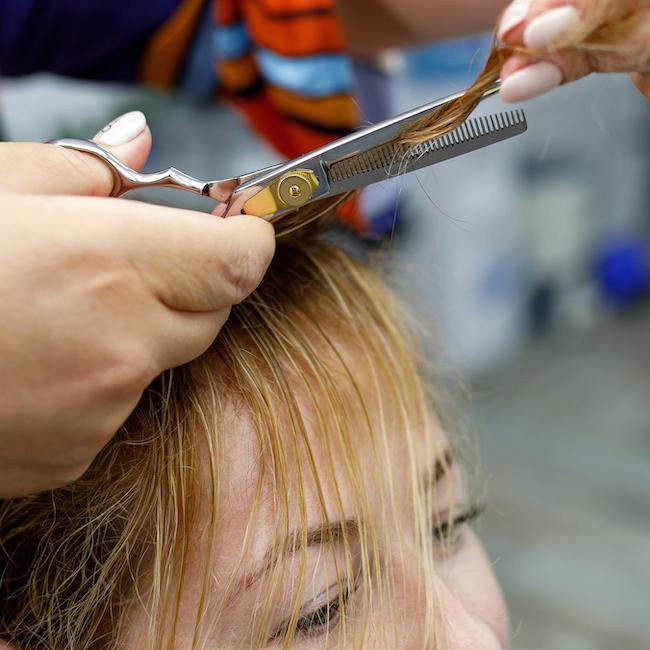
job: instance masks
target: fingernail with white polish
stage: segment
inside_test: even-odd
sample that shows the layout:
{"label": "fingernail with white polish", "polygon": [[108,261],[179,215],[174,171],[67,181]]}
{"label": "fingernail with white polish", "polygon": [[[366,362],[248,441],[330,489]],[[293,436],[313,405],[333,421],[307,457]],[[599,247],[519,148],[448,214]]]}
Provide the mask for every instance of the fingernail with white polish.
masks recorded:
{"label": "fingernail with white polish", "polygon": [[504,13],[499,27],[497,37],[501,39],[518,26],[525,21],[529,11],[532,0],[513,0]]}
{"label": "fingernail with white polish", "polygon": [[576,7],[572,6],[565,6],[554,9],[542,14],[530,22],[524,33],[524,44],[531,49],[542,49],[552,45],[569,32],[578,28],[581,21],[580,13]]}
{"label": "fingernail with white polish", "polygon": [[147,125],[146,117],[141,111],[133,111],[119,117],[110,123],[95,135],[94,140],[99,143],[111,146],[117,146],[125,144],[132,141],[144,131]]}
{"label": "fingernail with white polish", "polygon": [[543,61],[529,66],[515,72],[502,83],[500,94],[502,100],[508,102],[519,102],[535,98],[561,85],[564,77],[562,72],[555,64]]}

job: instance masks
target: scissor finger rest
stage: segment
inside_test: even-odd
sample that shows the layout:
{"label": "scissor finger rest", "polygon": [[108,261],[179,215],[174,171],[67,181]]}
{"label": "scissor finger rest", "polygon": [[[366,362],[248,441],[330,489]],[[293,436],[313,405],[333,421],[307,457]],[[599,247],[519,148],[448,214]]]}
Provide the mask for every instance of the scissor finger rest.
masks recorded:
{"label": "scissor finger rest", "polygon": [[106,164],[113,174],[114,180],[113,189],[111,193],[111,197],[118,197],[132,190],[149,187],[167,187],[191,192],[197,194],[206,196],[210,195],[210,183],[192,177],[174,168],[158,172],[145,174],[137,172],[126,165],[111,153],[94,142],[80,139],[59,139],[49,142],[52,144],[92,155]]}

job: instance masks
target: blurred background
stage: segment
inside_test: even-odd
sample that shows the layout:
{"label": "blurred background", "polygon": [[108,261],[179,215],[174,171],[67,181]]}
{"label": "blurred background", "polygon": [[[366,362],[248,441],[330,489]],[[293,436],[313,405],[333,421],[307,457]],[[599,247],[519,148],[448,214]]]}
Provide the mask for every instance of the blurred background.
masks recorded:
{"label": "blurred background", "polygon": [[[430,354],[437,364],[471,388],[470,415],[479,440],[490,508],[480,527],[511,608],[515,650],[648,650],[650,639],[650,106],[623,76],[602,76],[562,89],[525,107],[529,122],[528,134],[372,191],[364,200],[384,207],[388,244],[399,259],[394,272],[418,305],[418,315],[438,333]],[[135,108],[146,111],[156,140],[149,169],[173,165],[202,178],[220,178],[256,169],[276,159],[227,107],[141,90],[39,77],[3,83],[1,96],[4,139],[41,140],[65,136],[89,137],[116,115]],[[474,37],[387,56],[374,68],[358,67],[357,73],[372,89],[362,106],[369,121],[410,108],[468,86],[480,68],[488,40]],[[157,190],[146,199],[207,210],[202,199]],[[484,113],[507,109],[494,98],[478,109]]]}

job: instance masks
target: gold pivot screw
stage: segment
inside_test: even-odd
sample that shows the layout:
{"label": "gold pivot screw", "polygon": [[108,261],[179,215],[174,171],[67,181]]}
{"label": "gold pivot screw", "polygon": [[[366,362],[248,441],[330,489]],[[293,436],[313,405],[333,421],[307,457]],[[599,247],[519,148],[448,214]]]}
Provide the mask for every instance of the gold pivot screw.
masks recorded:
{"label": "gold pivot screw", "polygon": [[318,177],[312,172],[299,170],[289,173],[279,180],[277,187],[277,195],[282,204],[288,207],[299,207],[305,205],[311,199],[319,185]]}

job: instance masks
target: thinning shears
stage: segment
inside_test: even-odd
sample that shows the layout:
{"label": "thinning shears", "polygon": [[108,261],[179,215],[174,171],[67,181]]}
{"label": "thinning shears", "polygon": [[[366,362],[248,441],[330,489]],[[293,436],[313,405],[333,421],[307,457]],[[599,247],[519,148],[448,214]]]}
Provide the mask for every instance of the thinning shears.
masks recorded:
{"label": "thinning shears", "polygon": [[[173,168],[158,173],[144,174],[132,170],[98,144],[87,140],[69,139],[54,140],[52,144],[88,153],[104,161],[112,170],[115,180],[112,196],[120,196],[130,191],[146,187],[164,187],[180,189],[208,197],[224,205],[223,215],[252,214],[271,221],[315,201],[347,193],[396,176],[422,169],[524,133],[528,129],[524,111],[512,111],[469,119],[460,127],[444,136],[406,148],[399,144],[400,136],[415,124],[433,114],[443,106],[463,96],[461,92],[413,110],[397,117],[361,130],[289,162],[272,166],[252,173],[228,179],[212,181],[199,180]],[[500,87],[498,82],[484,93],[484,99],[497,93]]]}

